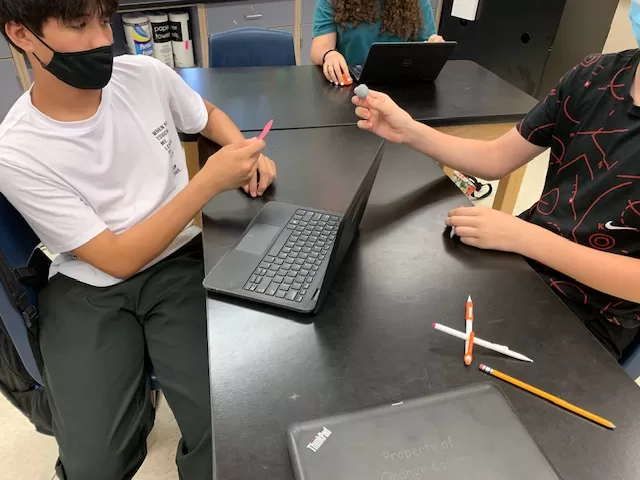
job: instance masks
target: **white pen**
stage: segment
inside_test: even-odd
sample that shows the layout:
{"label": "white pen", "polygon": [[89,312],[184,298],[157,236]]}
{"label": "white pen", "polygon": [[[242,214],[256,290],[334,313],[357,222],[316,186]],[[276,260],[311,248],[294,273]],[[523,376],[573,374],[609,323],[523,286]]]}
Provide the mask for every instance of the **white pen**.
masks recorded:
{"label": "white pen", "polygon": [[[516,359],[529,362],[533,362],[533,360],[523,355],[511,350],[506,346],[492,343],[481,339],[475,336],[473,344],[474,344]],[[433,327],[435,329],[460,339],[466,340],[468,337],[465,333],[434,322]]]}

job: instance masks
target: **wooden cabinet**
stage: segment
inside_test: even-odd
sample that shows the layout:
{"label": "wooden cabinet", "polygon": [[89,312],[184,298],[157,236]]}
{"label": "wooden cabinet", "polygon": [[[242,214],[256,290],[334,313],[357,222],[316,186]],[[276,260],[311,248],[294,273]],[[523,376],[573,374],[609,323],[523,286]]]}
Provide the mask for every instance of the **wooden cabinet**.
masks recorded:
{"label": "wooden cabinet", "polygon": [[294,26],[294,4],[292,0],[272,0],[261,2],[229,2],[206,5],[206,16],[209,34],[245,27],[274,28]]}
{"label": "wooden cabinet", "polygon": [[300,42],[301,47],[299,64],[304,65],[311,64],[310,53],[311,44],[313,37],[313,20],[316,2],[316,0],[301,0],[302,4],[302,16]]}
{"label": "wooden cabinet", "polygon": [[316,0],[302,0],[302,24],[312,24],[313,22]]}
{"label": "wooden cabinet", "polygon": [[[306,25],[302,25],[301,29],[300,50],[300,56],[299,65],[311,65],[310,52],[311,43],[312,39],[313,27],[311,23]],[[282,27],[276,28],[273,30],[285,31],[294,34],[294,26],[289,26],[287,27]]]}
{"label": "wooden cabinet", "polygon": [[[295,1],[299,1],[301,8],[300,36],[299,40],[300,50],[299,64],[304,65],[310,64],[310,49],[313,36],[313,18],[317,0],[266,0],[262,1],[239,1],[208,4],[205,6],[208,35],[238,28],[251,26],[270,29],[275,29],[288,32],[295,36]],[[430,0],[435,16],[440,0]]]}
{"label": "wooden cabinet", "polygon": [[313,37],[313,24],[303,24],[301,27],[301,52],[300,65],[310,65],[311,63],[310,54],[311,44]]}
{"label": "wooden cabinet", "polygon": [[[286,31],[292,34],[295,42],[295,0],[266,0],[264,1],[240,1],[209,4],[205,6],[206,17],[205,21],[208,31],[208,35],[244,27],[254,27]],[[301,51],[301,57],[305,58],[305,53]],[[310,57],[307,52],[306,58]]]}

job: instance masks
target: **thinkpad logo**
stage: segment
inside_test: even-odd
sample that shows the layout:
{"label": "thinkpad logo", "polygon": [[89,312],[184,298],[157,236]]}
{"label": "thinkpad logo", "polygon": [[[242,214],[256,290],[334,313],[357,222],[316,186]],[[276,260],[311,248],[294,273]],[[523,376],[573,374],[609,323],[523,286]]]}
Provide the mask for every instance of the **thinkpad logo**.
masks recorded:
{"label": "thinkpad logo", "polygon": [[314,453],[318,451],[320,448],[326,441],[332,433],[331,431],[324,427],[322,431],[318,433],[313,441],[308,444],[306,448],[310,449]]}

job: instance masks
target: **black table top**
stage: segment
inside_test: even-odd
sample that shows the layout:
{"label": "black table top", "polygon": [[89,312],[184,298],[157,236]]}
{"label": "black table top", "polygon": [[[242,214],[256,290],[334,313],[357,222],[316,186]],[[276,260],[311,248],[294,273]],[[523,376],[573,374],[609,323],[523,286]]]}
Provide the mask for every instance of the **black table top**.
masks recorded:
{"label": "black table top", "polygon": [[[302,316],[212,296],[208,298],[209,338],[217,479],[293,479],[284,433],[291,422],[414,398],[477,382],[496,381],[478,371],[480,361],[557,395],[614,422],[619,428],[611,432],[505,383],[499,383],[526,427],[564,479],[601,480],[640,478],[640,389],[521,258],[514,255],[477,250],[453,241],[444,233],[444,216],[449,209],[469,203],[433,162],[402,146],[388,145],[361,228],[322,308],[317,316]],[[380,142],[375,137],[351,127],[271,132],[266,153],[278,162],[279,176],[275,189],[263,200],[251,200],[239,191],[228,192],[213,199],[204,209],[204,239],[207,270],[233,245],[265,200],[273,199],[339,211],[355,189]],[[477,347],[473,367],[463,366],[463,342],[431,329],[432,322],[439,322],[464,331],[464,304],[468,294],[473,296],[478,337],[505,345],[534,359],[531,365]],[[212,144],[201,140],[201,159],[212,153]]]}
{"label": "black table top", "polygon": [[[274,119],[273,129],[298,129],[318,127],[355,125],[357,118],[350,100],[353,94],[353,87],[337,87],[327,82],[319,68],[314,66],[219,69],[182,69],[179,73],[193,89],[227,113],[243,131],[260,130],[270,119]],[[517,122],[536,104],[535,100],[474,62],[461,60],[448,62],[435,82],[431,84],[407,85],[399,87],[380,87],[415,118],[433,125],[508,122]]]}

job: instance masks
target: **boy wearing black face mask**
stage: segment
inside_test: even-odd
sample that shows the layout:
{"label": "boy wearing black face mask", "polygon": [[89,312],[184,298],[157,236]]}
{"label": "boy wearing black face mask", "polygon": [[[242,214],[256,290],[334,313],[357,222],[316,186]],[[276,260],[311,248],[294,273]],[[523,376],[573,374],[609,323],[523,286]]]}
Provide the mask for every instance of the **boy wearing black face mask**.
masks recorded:
{"label": "boy wearing black face mask", "polygon": [[[7,39],[27,55],[33,66],[34,84],[16,103],[0,126],[0,192],[16,207],[51,251],[60,254],[51,265],[51,280],[40,296],[40,345],[44,361],[45,387],[50,399],[60,456],[56,471],[61,480],[110,480],[131,478],[144,459],[146,438],[153,420],[149,389],[147,354],[183,435],[177,457],[178,470],[184,480],[212,479],[212,442],[210,414],[205,303],[200,232],[191,220],[210,198],[221,192],[243,186],[253,196],[261,195],[275,177],[275,164],[261,153],[265,143],[256,139],[247,140],[228,117],[190,89],[174,71],[152,58],[137,56],[112,57],[112,32],[108,19],[117,9],[117,0],[0,0],[0,24]],[[190,182],[177,131],[201,134],[224,146]]]}

